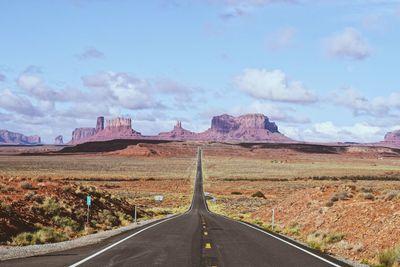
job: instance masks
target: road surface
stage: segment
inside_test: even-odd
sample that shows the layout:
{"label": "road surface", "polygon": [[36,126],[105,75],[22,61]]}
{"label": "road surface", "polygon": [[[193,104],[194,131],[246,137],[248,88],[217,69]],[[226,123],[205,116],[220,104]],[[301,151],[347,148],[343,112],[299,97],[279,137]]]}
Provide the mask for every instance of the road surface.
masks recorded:
{"label": "road surface", "polygon": [[286,267],[302,266],[307,267],[344,266],[348,265],[330,257],[311,250],[279,236],[274,235],[257,228],[209,212],[203,195],[202,152],[199,148],[195,185],[191,208],[188,212],[182,215],[150,224],[107,240],[97,245],[78,248],[63,252],[15,260],[0,262],[1,266],[90,266],[219,266],[238,266],[242,267],[249,266],[273,266]]}

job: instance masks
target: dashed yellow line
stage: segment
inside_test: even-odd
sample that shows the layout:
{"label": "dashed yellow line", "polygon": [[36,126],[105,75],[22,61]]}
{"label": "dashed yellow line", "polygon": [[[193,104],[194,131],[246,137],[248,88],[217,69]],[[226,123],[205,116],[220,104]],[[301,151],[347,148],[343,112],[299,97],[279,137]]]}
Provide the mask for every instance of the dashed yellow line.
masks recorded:
{"label": "dashed yellow line", "polygon": [[211,243],[206,243],[205,246],[206,249],[211,249],[212,247],[211,248]]}
{"label": "dashed yellow line", "polygon": [[206,237],[208,234],[208,232],[205,231],[204,234]]}
{"label": "dashed yellow line", "polygon": [[203,225],[203,229],[206,229],[206,227],[207,226]]}

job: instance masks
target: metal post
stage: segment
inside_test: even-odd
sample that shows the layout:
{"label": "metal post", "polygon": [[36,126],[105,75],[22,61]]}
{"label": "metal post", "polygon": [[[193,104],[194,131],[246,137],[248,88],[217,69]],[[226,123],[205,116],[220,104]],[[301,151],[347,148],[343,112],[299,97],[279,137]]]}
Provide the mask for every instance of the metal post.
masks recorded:
{"label": "metal post", "polygon": [[90,205],[87,205],[88,209],[87,210],[87,224],[89,224],[89,217],[90,209]]}
{"label": "metal post", "polygon": [[134,209],[134,222],[137,223],[137,209],[135,204]]}
{"label": "metal post", "polygon": [[274,231],[275,217],[275,210],[273,207],[272,212],[272,221],[271,228],[272,226],[272,231]]}

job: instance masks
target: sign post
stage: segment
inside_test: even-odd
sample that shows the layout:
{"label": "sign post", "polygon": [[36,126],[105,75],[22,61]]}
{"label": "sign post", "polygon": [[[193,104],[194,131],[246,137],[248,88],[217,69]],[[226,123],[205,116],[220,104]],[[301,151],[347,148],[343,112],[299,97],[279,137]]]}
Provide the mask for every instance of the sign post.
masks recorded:
{"label": "sign post", "polygon": [[134,209],[134,222],[136,225],[137,221],[137,209],[135,204]]}
{"label": "sign post", "polygon": [[89,224],[89,216],[90,212],[91,200],[92,202],[91,196],[88,195],[86,199],[88,209],[87,210],[87,224]]}
{"label": "sign post", "polygon": [[275,208],[273,208],[272,211],[272,224],[271,225],[272,231],[274,231],[275,217]]}

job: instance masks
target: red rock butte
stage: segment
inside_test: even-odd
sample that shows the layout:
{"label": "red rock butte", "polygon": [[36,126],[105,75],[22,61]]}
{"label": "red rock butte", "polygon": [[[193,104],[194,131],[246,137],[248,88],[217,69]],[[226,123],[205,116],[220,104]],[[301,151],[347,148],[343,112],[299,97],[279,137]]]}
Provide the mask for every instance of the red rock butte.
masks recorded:
{"label": "red rock butte", "polygon": [[292,140],[280,133],[276,124],[269,121],[268,117],[262,114],[249,114],[236,117],[225,114],[213,117],[211,123],[211,127],[204,132],[196,133],[183,128],[181,121],[178,121],[172,130],[168,132],[163,132],[153,136],[144,136],[139,132],[132,129],[132,118],[119,117],[106,120],[106,124],[104,128],[104,117],[97,117],[96,128],[78,128],[73,131],[72,135],[72,139],[68,144],[76,144],[93,141],[103,141],[117,139],[150,139],[154,140],[201,141],[229,141],[252,142],[256,141],[275,142],[290,142]]}

